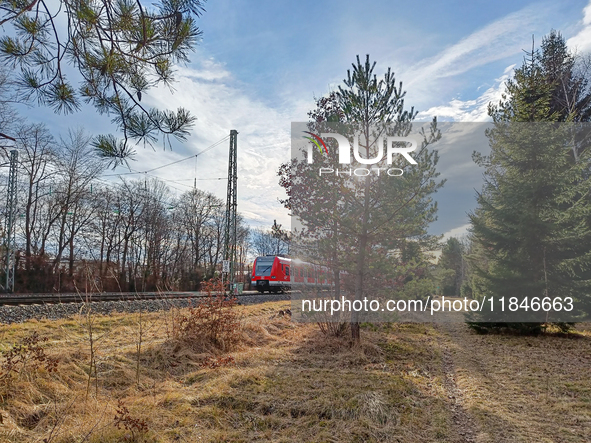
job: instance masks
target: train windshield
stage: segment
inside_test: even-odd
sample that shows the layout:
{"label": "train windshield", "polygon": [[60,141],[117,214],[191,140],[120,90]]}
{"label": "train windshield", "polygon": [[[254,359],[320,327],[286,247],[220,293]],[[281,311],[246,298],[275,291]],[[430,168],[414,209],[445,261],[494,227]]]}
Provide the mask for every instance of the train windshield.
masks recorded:
{"label": "train windshield", "polygon": [[255,276],[270,276],[273,263],[275,257],[260,257],[256,259]]}

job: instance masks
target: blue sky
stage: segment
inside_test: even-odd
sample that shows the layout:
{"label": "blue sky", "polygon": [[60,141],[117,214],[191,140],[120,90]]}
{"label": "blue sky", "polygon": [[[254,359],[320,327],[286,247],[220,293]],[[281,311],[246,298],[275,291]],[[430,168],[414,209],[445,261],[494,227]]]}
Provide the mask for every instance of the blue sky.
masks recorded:
{"label": "blue sky", "polygon": [[[425,120],[436,114],[441,120],[464,121],[486,121],[486,104],[500,98],[505,80],[511,76],[513,66],[521,64],[524,49],[531,49],[533,34],[537,43],[552,29],[560,30],[572,48],[582,52],[591,51],[591,1],[534,2],[528,1],[435,1],[397,2],[378,0],[361,2],[257,0],[212,0],[206,4],[206,11],[198,22],[204,34],[188,66],[178,68],[174,94],[164,87],[148,91],[143,101],[164,108],[186,107],[198,118],[193,134],[185,145],[175,144],[173,151],[138,147],[133,169],[143,171],[197,153],[227,135],[231,129],[238,129],[239,209],[251,224],[270,227],[274,219],[288,227],[290,217],[277,201],[284,193],[277,183],[276,168],[290,157],[290,121],[305,121],[316,97],[324,95],[341,83],[356,55],[370,54],[380,75],[390,66],[407,91],[406,105],[420,111],[419,118]],[[198,186],[224,198],[226,182],[212,178],[225,177],[227,169],[227,144],[207,152],[196,159],[156,171],[177,193],[191,188],[194,178],[198,178]],[[107,118],[97,116],[91,108],[69,117],[51,114],[51,110],[34,108],[22,111],[34,120],[47,122],[57,134],[72,126],[84,126],[91,133],[113,132]],[[433,227],[433,233],[461,233],[467,222],[466,212],[475,205],[469,192],[456,195],[440,193],[440,219]],[[465,189],[478,188],[478,183],[469,182]],[[455,197],[453,210],[444,210]],[[123,167],[114,172],[127,172]]]}

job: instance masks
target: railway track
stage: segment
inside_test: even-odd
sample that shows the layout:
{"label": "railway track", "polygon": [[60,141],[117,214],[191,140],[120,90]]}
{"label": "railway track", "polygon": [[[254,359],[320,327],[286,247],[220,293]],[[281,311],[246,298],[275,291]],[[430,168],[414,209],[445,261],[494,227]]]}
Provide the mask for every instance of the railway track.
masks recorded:
{"label": "railway track", "polygon": [[[70,293],[46,294],[0,294],[0,306],[5,305],[22,305],[45,304],[69,303],[92,302],[117,301],[156,300],[194,298],[206,297],[206,293],[188,291],[186,292],[155,292],[135,293],[129,292],[125,293],[119,292],[95,293],[90,294]],[[257,291],[244,291],[242,294],[236,297],[259,294]]]}

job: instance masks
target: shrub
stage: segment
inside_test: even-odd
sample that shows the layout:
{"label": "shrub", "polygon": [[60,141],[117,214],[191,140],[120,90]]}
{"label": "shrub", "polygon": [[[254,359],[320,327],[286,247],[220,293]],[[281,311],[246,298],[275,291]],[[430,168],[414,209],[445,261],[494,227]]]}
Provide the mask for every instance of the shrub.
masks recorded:
{"label": "shrub", "polygon": [[207,350],[214,348],[223,351],[231,350],[236,346],[240,338],[241,324],[239,313],[234,308],[237,303],[236,298],[226,298],[223,285],[218,279],[203,283],[203,289],[208,296],[199,302],[198,306],[175,312],[173,320],[173,339],[177,340],[189,345],[195,350]]}
{"label": "shrub", "polygon": [[148,425],[145,420],[131,416],[130,412],[121,399],[119,399],[114,420],[115,426],[119,429],[124,429],[132,434],[124,437],[124,441],[131,443],[138,442],[140,437],[146,434],[148,430]]}
{"label": "shrub", "polygon": [[405,283],[403,287],[398,296],[398,298],[409,300],[418,300],[427,301],[435,292],[435,285],[433,280],[429,278],[416,278]]}
{"label": "shrub", "polygon": [[21,343],[14,344],[9,350],[1,352],[3,360],[0,366],[0,402],[8,394],[13,378],[29,374],[35,372],[42,367],[49,372],[56,372],[59,359],[50,357],[45,353],[44,344],[48,339],[47,337],[40,337],[38,332],[34,332],[23,339]]}

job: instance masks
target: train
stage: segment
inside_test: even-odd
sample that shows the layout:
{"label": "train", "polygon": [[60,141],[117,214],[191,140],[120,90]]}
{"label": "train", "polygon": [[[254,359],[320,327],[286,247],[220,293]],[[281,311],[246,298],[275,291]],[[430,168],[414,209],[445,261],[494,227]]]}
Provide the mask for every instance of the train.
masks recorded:
{"label": "train", "polygon": [[271,255],[256,257],[252,267],[251,288],[256,290],[260,293],[267,291],[271,293],[283,292],[297,285],[313,286],[319,289],[329,289],[333,284],[330,271],[327,267],[279,256]]}

